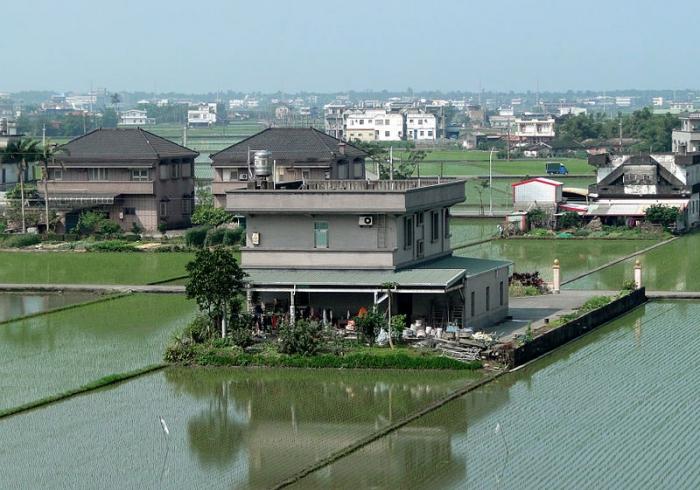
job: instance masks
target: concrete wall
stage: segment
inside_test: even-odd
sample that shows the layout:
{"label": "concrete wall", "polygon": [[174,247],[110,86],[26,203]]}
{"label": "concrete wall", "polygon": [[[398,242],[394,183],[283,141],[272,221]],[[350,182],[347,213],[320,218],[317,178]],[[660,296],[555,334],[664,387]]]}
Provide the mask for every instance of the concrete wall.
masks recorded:
{"label": "concrete wall", "polygon": [[588,313],[558,328],[546,333],[523,345],[514,349],[507,354],[507,361],[512,367],[516,367],[532,360],[571,341],[629,311],[646,302],[645,289],[641,288],[608,304],[601,308]]}
{"label": "concrete wall", "polygon": [[[468,327],[479,329],[495,324],[505,319],[508,314],[508,266],[467,278],[464,314],[465,319],[464,324]],[[472,296],[474,300],[474,307],[472,312]],[[488,291],[488,302],[487,299],[487,287]]]}

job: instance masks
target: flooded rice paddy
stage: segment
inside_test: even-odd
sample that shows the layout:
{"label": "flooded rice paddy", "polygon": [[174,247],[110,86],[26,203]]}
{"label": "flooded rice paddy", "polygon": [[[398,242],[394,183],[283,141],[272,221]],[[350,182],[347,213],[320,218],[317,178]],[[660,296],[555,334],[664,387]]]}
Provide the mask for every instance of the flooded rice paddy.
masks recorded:
{"label": "flooded rice paddy", "polygon": [[643,282],[648,290],[661,291],[700,291],[700,255],[698,251],[700,247],[700,233],[694,233],[680,238],[637,257],[630,259],[580,279],[565,287],[575,289],[615,289],[611,286],[619,284],[621,279],[631,280],[633,275],[634,263],[638,258],[643,266]]}
{"label": "flooded rice paddy", "polygon": [[[497,240],[465,248],[458,251],[458,255],[481,258],[509,260],[514,262],[514,270],[518,272],[531,272],[538,271],[545,280],[552,281],[552,266],[554,259],[560,259],[562,280],[567,280],[592,269],[603,265],[613,260],[650,246],[657,242],[650,240],[604,240],[588,239],[584,240],[548,239],[512,239],[510,240]],[[619,273],[610,277],[610,290],[620,289],[624,280],[623,274]]]}
{"label": "flooded rice paddy", "polygon": [[[305,466],[423,407],[454,389],[472,381],[469,374],[459,373],[318,370],[226,369],[197,369],[177,368],[153,373],[107,389],[103,389],[37,410],[0,420],[0,465],[3,469],[2,481],[11,488],[269,488]],[[170,435],[164,433],[159,422],[160,415],[166,422]]]}
{"label": "flooded rice paddy", "polygon": [[178,295],[136,294],[0,325],[0,411],[5,410],[80,387],[105,376],[131,371],[161,362],[166,342],[173,333],[182,329],[194,313],[195,305]]}
{"label": "flooded rice paddy", "polygon": [[112,253],[42,252],[0,252],[0,283],[47,284],[144,284],[166,280],[185,275],[185,265],[194,255],[187,253]]}
{"label": "flooded rice paddy", "polygon": [[450,234],[451,232],[450,244],[454,247],[486,239],[491,238],[499,233],[497,227],[504,220],[500,218],[457,218],[453,217],[450,221]]}
{"label": "flooded rice paddy", "polygon": [[0,322],[4,322],[16,318],[43,312],[88,301],[99,298],[99,295],[88,293],[77,292],[57,293],[9,293],[0,293]]}
{"label": "flooded rice paddy", "polygon": [[308,476],[292,488],[428,488],[511,488],[530,489],[553,488],[699,488],[700,468],[695,459],[700,446],[697,437],[700,426],[697,416],[699,383],[696,374],[700,366],[700,303],[660,302],[646,305],[515,373],[508,374],[346,457]]}

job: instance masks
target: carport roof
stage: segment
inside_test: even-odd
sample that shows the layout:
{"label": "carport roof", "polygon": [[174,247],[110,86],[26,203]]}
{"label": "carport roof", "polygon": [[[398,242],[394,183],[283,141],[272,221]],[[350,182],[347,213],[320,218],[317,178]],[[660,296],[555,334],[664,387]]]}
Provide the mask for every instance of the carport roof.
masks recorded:
{"label": "carport roof", "polygon": [[401,288],[448,288],[461,281],[463,277],[473,277],[489,271],[509,266],[512,262],[453,256],[449,256],[412,267],[398,270],[358,270],[336,269],[262,269],[250,268],[244,270],[249,274],[248,281],[254,287],[272,286],[305,287],[358,287],[379,288],[382,284],[395,283]]}

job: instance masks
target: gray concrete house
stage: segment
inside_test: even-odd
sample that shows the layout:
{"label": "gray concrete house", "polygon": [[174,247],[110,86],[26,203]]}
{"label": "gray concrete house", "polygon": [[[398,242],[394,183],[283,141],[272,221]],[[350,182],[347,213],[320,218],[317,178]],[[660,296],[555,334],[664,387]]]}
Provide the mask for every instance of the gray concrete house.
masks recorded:
{"label": "gray concrete house", "polygon": [[352,145],[312,128],[269,128],[211,155],[214,173],[212,191],[219,206],[224,206],[226,191],[245,188],[252,176],[249,170],[252,166],[254,153],[258,151],[270,151],[273,164],[273,172],[272,181],[277,184],[285,182],[336,179],[365,179],[365,161],[366,153]]}
{"label": "gray concrete house", "polygon": [[[198,153],[140,128],[121,128],[116,129],[98,129],[77,138],[60,147],[63,151],[58,153],[55,162],[49,165],[48,198],[52,208],[63,216],[63,225],[67,231],[74,227],[81,212],[87,208],[104,211],[126,231],[131,230],[134,223],[149,232],[156,231],[162,222],[169,228],[189,227],[194,197],[194,160]],[[43,185],[38,188],[43,193]]]}
{"label": "gray concrete house", "polygon": [[465,200],[465,183],[460,180],[421,179],[397,181],[339,180],[309,180],[297,189],[265,189],[253,184],[250,188],[227,191],[225,198],[225,207],[246,217],[246,246],[241,249],[242,266],[249,275],[251,294],[258,292],[263,303],[283,304],[292,314],[301,307],[343,318],[376,304],[386,305],[387,297],[384,285],[394,282],[393,311],[407,315],[410,322],[421,318],[428,326],[443,327],[448,324],[477,327],[491,325],[503,319],[508,311],[508,262],[454,256],[450,244],[450,206]]}

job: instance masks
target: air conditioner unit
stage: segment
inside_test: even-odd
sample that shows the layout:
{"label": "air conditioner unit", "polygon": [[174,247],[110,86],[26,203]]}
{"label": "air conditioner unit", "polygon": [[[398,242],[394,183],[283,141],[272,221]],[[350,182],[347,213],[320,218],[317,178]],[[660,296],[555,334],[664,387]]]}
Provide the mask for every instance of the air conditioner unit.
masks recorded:
{"label": "air conditioner unit", "polygon": [[240,172],[238,178],[239,176],[239,181],[247,181],[249,177],[247,172]]}
{"label": "air conditioner unit", "polygon": [[360,216],[359,219],[359,224],[360,226],[369,227],[373,226],[373,216]]}

